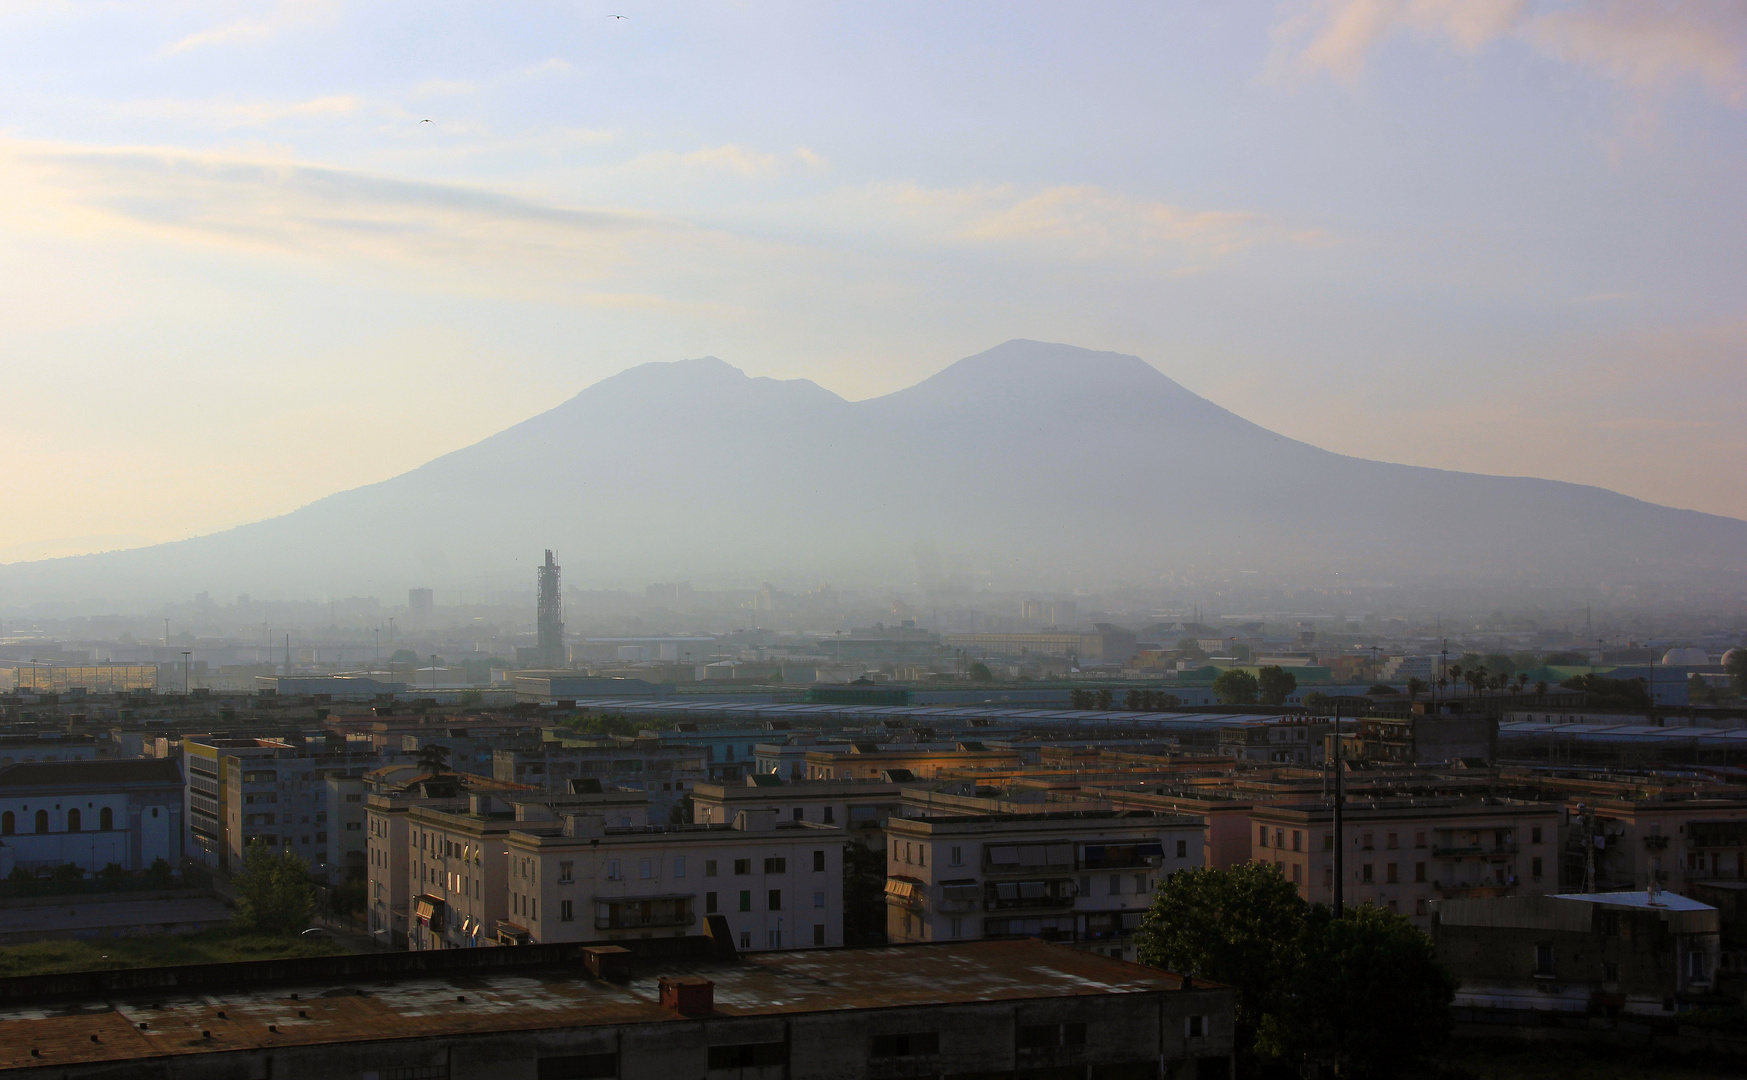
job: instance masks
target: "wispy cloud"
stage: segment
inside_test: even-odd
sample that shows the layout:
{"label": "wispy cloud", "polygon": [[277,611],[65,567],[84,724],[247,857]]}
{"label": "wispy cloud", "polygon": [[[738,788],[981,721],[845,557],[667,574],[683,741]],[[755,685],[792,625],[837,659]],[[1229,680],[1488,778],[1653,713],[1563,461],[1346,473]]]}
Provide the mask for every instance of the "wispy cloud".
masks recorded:
{"label": "wispy cloud", "polygon": [[196,123],[221,128],[264,126],[288,120],[352,115],[362,111],[366,103],[356,95],[338,94],[291,102],[239,101],[223,98],[194,100],[169,98],[146,99],[120,103],[114,107],[116,112],[125,116]]}
{"label": "wispy cloud", "polygon": [[183,54],[206,48],[250,44],[274,39],[287,29],[330,23],[338,13],[338,5],[330,0],[293,0],[279,3],[265,15],[227,21],[187,35],[164,47],[163,55]]}
{"label": "wispy cloud", "polygon": [[1520,41],[1545,56],[1581,67],[1638,90],[1667,89],[1693,80],[1715,96],[1737,107],[1747,102],[1747,5],[1734,0],[1587,0],[1566,4],[1517,0],[1314,0],[1285,6],[1273,29],[1275,48],[1269,71],[1276,76],[1325,73],[1347,84],[1356,84],[1372,55],[1386,42],[1402,34],[1445,43],[1462,52],[1473,52],[1500,40]]}

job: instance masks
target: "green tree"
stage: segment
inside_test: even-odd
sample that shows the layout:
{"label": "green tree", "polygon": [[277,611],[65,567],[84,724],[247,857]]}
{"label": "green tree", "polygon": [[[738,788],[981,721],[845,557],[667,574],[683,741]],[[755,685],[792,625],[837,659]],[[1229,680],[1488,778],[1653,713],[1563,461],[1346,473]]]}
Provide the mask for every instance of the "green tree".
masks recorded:
{"label": "green tree", "polygon": [[1194,660],[1202,660],[1206,658],[1206,654],[1201,648],[1198,641],[1193,638],[1184,638],[1177,644],[1177,649],[1183,659]]}
{"label": "green tree", "polygon": [[35,875],[21,866],[15,865],[14,869],[9,873],[6,880],[15,885],[23,885],[33,883],[36,879]]}
{"label": "green tree", "polygon": [[1296,676],[1277,665],[1269,665],[1259,668],[1255,675],[1259,699],[1263,704],[1276,706],[1284,703],[1289,695],[1297,689]]}
{"label": "green tree", "polygon": [[1306,708],[1313,709],[1319,709],[1327,703],[1328,699],[1328,695],[1321,691],[1311,691],[1302,697],[1302,703]]}
{"label": "green tree", "polygon": [[417,760],[420,767],[434,776],[442,775],[447,771],[450,748],[444,744],[433,742],[427,742],[418,749]]}
{"label": "green tree", "polygon": [[1257,700],[1260,690],[1257,678],[1249,672],[1237,669],[1231,669],[1222,672],[1213,682],[1212,689],[1221,704],[1253,704]]}
{"label": "green tree", "polygon": [[1114,707],[1114,693],[1109,689],[1105,688],[1095,691],[1096,709],[1103,711],[1111,711]]}
{"label": "green tree", "polygon": [[1398,691],[1391,685],[1382,683],[1372,684],[1366,692],[1370,695],[1393,696],[1398,696]]}
{"label": "green tree", "polygon": [[1649,708],[1651,704],[1643,679],[1610,679],[1590,673],[1564,680],[1560,685],[1564,688],[1580,690],[1585,693],[1585,704],[1601,707],[1630,708]]}
{"label": "green tree", "polygon": [[328,908],[333,915],[344,918],[355,913],[361,915],[367,907],[367,885],[363,879],[344,881],[328,889]]}
{"label": "green tree", "polygon": [[74,886],[83,882],[85,875],[84,871],[77,865],[69,862],[56,866],[52,872],[51,878],[57,886]]}
{"label": "green tree", "polygon": [[155,889],[168,889],[174,887],[174,870],[170,863],[164,858],[160,856],[153,861],[144,873],[145,880]]}
{"label": "green tree", "polygon": [[1274,1027],[1285,1002],[1284,994],[1296,971],[1292,944],[1300,935],[1308,909],[1295,887],[1271,864],[1251,863],[1224,870],[1202,868],[1179,871],[1159,885],[1137,936],[1140,961],[1193,977],[1232,985],[1236,999],[1236,1038],[1240,1051],[1253,1047],[1264,1024]]}
{"label": "green tree", "polygon": [[114,862],[108,862],[96,876],[107,890],[119,889],[128,877],[127,871],[119,864]]}
{"label": "green tree", "polygon": [[1393,1076],[1447,1042],[1451,1029],[1450,1006],[1457,984],[1435,959],[1431,939],[1404,917],[1372,905],[1359,906],[1338,919],[1330,909],[1320,905],[1308,911],[1294,949],[1295,965],[1278,1028],[1271,1032],[1278,1050],[1294,1058],[1334,1059],[1342,1075]]}
{"label": "green tree", "polygon": [[1406,681],[1406,688],[1410,701],[1416,700],[1419,695],[1425,693],[1428,689],[1426,682],[1415,675]]}
{"label": "green tree", "polygon": [[307,863],[289,851],[280,852],[257,840],[245,850],[243,870],[232,879],[237,901],[236,925],[241,929],[260,933],[289,935],[299,933],[306,928],[315,904],[314,890],[309,878]]}
{"label": "green tree", "polygon": [[993,681],[993,673],[986,663],[979,661],[971,664],[968,669],[968,674],[971,681],[985,683]]}

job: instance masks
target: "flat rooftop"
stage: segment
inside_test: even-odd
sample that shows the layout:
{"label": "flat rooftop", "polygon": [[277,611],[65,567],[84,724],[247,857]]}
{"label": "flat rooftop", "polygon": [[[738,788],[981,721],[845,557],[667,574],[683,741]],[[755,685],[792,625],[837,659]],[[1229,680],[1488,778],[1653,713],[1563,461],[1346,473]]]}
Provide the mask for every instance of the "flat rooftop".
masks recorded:
{"label": "flat rooftop", "polygon": [[[306,973],[323,967],[401,967],[390,977],[276,979],[268,984],[192,985],[151,989],[188,970],[209,981],[217,967],[110,973],[141,989],[52,999],[0,984],[8,999],[0,1004],[0,1071],[295,1046],[392,1040],[460,1034],[691,1021],[659,1005],[659,976],[697,976],[714,981],[715,1014],[731,1018],[847,1009],[1155,992],[1180,989],[1179,975],[1030,939],[861,949],[838,949],[755,954],[728,960],[671,957],[638,959],[626,983],[595,980],[578,962],[532,966],[497,963],[468,970],[419,970],[421,965],[394,957],[340,957],[300,963]],[[464,951],[478,953],[561,955],[545,945]]]}

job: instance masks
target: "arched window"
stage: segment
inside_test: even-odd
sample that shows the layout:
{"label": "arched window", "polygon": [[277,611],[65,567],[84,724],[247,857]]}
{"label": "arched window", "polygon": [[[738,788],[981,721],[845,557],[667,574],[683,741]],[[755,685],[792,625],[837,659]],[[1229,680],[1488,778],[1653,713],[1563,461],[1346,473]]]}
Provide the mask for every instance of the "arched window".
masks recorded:
{"label": "arched window", "polygon": [[100,829],[106,831],[114,829],[114,816],[113,809],[109,807],[105,807],[100,810]]}
{"label": "arched window", "polygon": [[80,811],[75,808],[68,811],[67,816],[66,832],[76,832],[81,831],[81,816]]}
{"label": "arched window", "polygon": [[16,820],[14,812],[10,811],[5,811],[0,817],[0,835],[11,835],[15,833]]}
{"label": "arched window", "polygon": [[35,832],[41,834],[49,832],[49,819],[47,810],[39,809],[35,815]]}

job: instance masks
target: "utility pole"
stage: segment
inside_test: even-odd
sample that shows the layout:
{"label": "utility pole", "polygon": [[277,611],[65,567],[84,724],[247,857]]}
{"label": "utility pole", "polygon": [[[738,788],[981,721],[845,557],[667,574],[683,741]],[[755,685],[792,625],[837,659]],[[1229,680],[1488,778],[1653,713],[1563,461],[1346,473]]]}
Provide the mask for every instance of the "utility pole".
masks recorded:
{"label": "utility pole", "polygon": [[185,650],[181,652],[184,658],[184,696],[187,696],[189,692],[189,672],[191,651]]}
{"label": "utility pole", "polygon": [[1334,830],[1334,907],[1337,918],[1344,915],[1344,776],[1339,704],[1336,704],[1334,716],[1334,747],[1335,751],[1333,824]]}
{"label": "utility pole", "polygon": [[164,640],[166,647],[170,644],[170,639],[169,618],[165,617],[163,621],[165,625]]}

